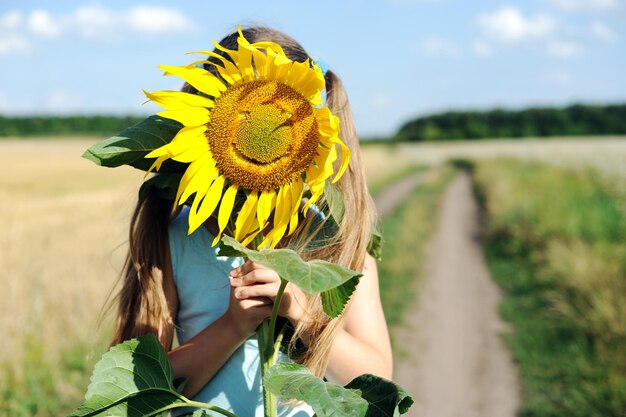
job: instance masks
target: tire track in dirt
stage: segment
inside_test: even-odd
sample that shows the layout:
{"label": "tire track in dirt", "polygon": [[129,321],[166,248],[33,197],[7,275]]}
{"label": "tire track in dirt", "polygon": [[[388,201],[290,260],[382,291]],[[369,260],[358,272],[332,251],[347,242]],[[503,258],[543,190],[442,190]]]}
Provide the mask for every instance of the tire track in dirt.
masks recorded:
{"label": "tire track in dirt", "polygon": [[[509,353],[499,335],[509,330],[498,314],[499,290],[487,271],[479,238],[479,211],[472,193],[469,175],[461,173],[448,187],[445,193],[437,230],[430,245],[425,267],[424,279],[416,290],[420,297],[406,312],[405,323],[394,329],[394,339],[396,347],[394,379],[414,398],[415,403],[406,417],[514,417],[520,401],[520,391],[516,370]],[[383,213],[390,214],[389,201],[401,201],[419,183],[417,179],[410,188],[408,178],[403,186],[392,186],[378,196],[376,203],[381,205]]]}

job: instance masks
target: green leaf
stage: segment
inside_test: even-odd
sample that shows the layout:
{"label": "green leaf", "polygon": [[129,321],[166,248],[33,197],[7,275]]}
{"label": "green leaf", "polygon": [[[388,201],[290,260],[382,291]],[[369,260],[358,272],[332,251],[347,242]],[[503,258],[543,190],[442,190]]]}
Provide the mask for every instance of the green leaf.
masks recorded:
{"label": "green leaf", "polygon": [[338,317],[343,311],[347,302],[355,290],[360,279],[360,275],[352,278],[339,286],[329,290],[321,292],[322,305],[325,313],[332,318]]}
{"label": "green leaf", "polygon": [[[117,167],[123,165],[129,165],[142,170],[147,171],[155,160],[143,158],[150,152],[170,142],[182,127],[180,123],[173,120],[156,116],[152,116],[139,123],[126,129],[119,134],[98,143],[89,148],[82,156],[102,166],[109,167]],[[169,159],[163,163],[159,172],[183,172],[186,165]]]}
{"label": "green leaf", "polygon": [[318,417],[365,417],[369,405],[360,395],[360,390],[347,389],[338,385],[326,382],[312,374],[305,366],[293,363],[279,363],[268,370],[264,378],[264,387],[282,400],[296,400],[303,401],[312,407]]}
{"label": "green leaf", "polygon": [[110,416],[143,416],[150,413],[159,414],[159,410],[185,405],[185,399],[177,393],[173,383],[173,370],[165,351],[154,335],[151,334],[124,342],[115,346],[105,353],[95,367],[85,398],[85,402],[71,414],[71,417]]}
{"label": "green leaf", "polygon": [[383,242],[381,233],[377,230],[374,230],[369,241],[367,250],[370,255],[379,261],[382,259],[382,250]]}
{"label": "green leaf", "polygon": [[168,200],[175,201],[176,195],[182,176],[182,174],[169,173],[165,174],[158,173],[160,174],[155,175],[144,182],[139,189],[139,199],[141,200],[150,189],[153,188],[157,190],[160,197]]}
{"label": "green leaf", "polygon": [[350,389],[359,390],[362,396],[368,403],[368,408],[365,417],[395,417],[406,413],[413,403],[413,399],[398,385],[392,381],[387,380],[371,374],[364,374],[352,380],[345,388]]}
{"label": "green leaf", "polygon": [[[325,261],[319,260],[303,261],[295,251],[288,249],[268,249],[259,251],[248,249],[231,237],[225,235],[222,239],[223,243],[222,247],[231,247],[226,251],[231,256],[237,256],[246,257],[259,264],[272,269],[277,272],[280,277],[295,284],[308,294],[315,294],[335,288],[354,278],[358,278],[363,275],[342,266]],[[222,256],[222,250],[219,255]]]}
{"label": "green leaf", "polygon": [[321,293],[323,309],[328,316],[334,318],[341,314],[354,291],[362,274],[356,272],[342,266],[320,260],[303,261],[297,253],[289,249],[277,249],[256,251],[247,248],[229,236],[223,236],[220,246],[219,256],[246,257],[257,263],[270,268],[277,272],[280,277],[295,284],[309,294]]}

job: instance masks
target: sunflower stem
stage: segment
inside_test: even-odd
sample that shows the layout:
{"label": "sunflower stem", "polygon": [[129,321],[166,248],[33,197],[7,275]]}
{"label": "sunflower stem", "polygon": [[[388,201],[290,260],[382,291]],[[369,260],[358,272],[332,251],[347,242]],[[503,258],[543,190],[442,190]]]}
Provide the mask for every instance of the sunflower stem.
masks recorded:
{"label": "sunflower stem", "polygon": [[[259,349],[261,365],[261,381],[264,382],[264,377],[269,369],[276,364],[277,356],[282,338],[282,333],[276,341],[275,336],[276,321],[278,316],[280,303],[286,286],[288,282],[281,278],[281,283],[275,299],[271,317],[264,320],[256,331]],[[277,400],[275,395],[267,390],[262,382],[263,390],[263,396],[265,417],[277,417]]]}

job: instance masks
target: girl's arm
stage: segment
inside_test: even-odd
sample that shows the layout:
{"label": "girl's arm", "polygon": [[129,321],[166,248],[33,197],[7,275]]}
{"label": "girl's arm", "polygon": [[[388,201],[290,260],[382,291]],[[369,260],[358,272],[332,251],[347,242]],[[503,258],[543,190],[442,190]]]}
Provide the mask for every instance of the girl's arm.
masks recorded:
{"label": "girl's arm", "polygon": [[[235,351],[255,330],[262,321],[271,315],[271,300],[261,297],[239,300],[234,297],[234,292],[231,288],[229,308],[224,315],[212,323],[186,343],[172,350],[168,354],[174,370],[175,377],[187,377],[187,383],[182,394],[190,398],[194,396],[219,370]],[[171,271],[166,271],[163,284],[168,306],[174,320],[178,305],[178,299]],[[173,325],[167,331],[171,339],[174,330]]]}
{"label": "girl's arm", "polygon": [[346,309],[344,327],[336,336],[331,348],[329,356],[328,373],[331,378],[342,384],[346,384],[354,378],[365,373],[371,373],[388,379],[392,379],[392,355],[388,329],[386,324],[380,299],[378,274],[375,260],[367,254],[362,278]]}
{"label": "girl's arm", "polygon": [[[357,376],[366,373],[370,373],[390,379],[392,374],[392,357],[388,332],[380,300],[377,269],[375,261],[371,256],[367,255],[362,278],[346,309],[344,326],[336,336],[330,351],[328,370],[329,376],[344,385]],[[273,300],[278,290],[280,279],[274,271],[248,261],[242,266],[231,271],[231,286],[235,287],[235,295],[241,299],[249,297],[267,297]],[[305,304],[301,290],[290,284],[286,288],[280,310],[280,314],[289,319],[295,326],[304,315],[302,308]]]}

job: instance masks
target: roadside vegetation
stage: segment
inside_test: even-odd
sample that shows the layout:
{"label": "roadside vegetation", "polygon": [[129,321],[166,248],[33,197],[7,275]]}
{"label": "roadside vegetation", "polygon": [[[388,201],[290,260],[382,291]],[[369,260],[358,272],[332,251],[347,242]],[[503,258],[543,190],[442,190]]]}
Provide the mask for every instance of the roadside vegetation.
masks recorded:
{"label": "roadside vegetation", "polygon": [[555,417],[559,416],[584,417],[623,417],[626,409],[626,249],[626,198],[617,185],[588,168],[565,169],[542,164],[509,160],[480,162],[474,169],[475,188],[486,214],[486,255],[493,277],[504,290],[505,296],[501,309],[504,318],[513,323],[515,331],[506,338],[519,367],[523,388],[523,403],[519,412],[520,417]]}

